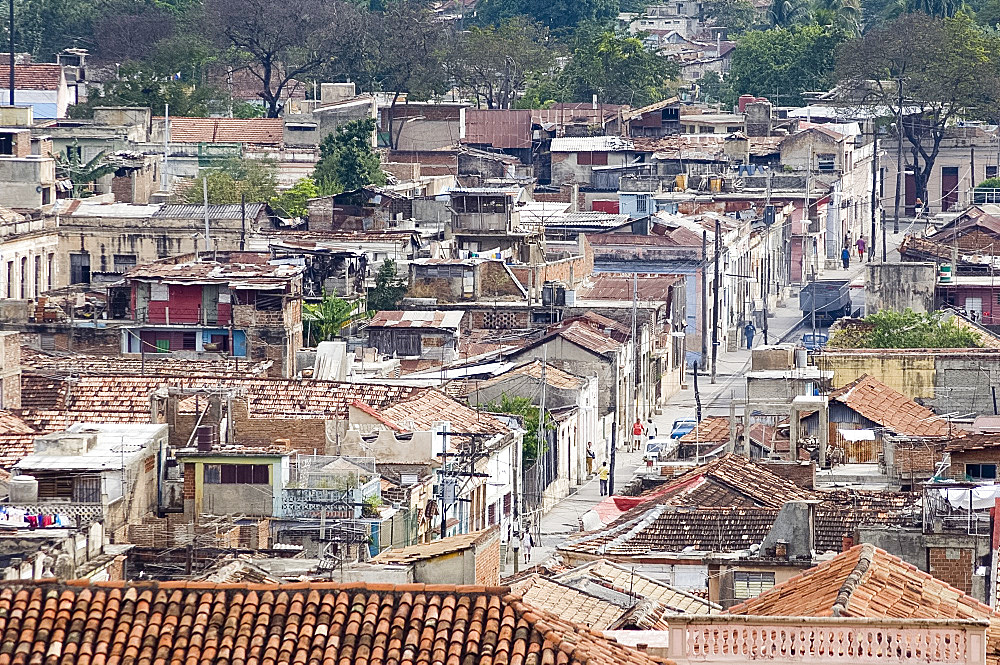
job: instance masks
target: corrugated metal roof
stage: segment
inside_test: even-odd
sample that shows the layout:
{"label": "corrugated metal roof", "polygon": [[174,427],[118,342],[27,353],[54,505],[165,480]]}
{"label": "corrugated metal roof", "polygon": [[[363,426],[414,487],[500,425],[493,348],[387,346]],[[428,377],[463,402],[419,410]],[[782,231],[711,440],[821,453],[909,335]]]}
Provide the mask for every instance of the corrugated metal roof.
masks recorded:
{"label": "corrugated metal roof", "polygon": [[[205,212],[205,206],[196,204],[169,204],[161,206],[151,217],[156,218],[191,219],[203,219]],[[241,204],[228,204],[226,205],[208,205],[209,219],[240,219],[242,214]],[[246,203],[246,219],[253,219],[260,215],[267,205],[263,203]]]}
{"label": "corrugated metal roof", "polygon": [[491,145],[495,148],[505,149],[530,149],[532,139],[532,110],[490,110],[466,109],[462,143]]}

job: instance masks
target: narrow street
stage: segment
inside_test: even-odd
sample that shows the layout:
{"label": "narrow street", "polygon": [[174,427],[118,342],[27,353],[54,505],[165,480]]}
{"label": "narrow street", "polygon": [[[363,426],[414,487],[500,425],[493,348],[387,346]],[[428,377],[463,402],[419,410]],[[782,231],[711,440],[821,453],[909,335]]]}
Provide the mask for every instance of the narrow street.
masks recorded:
{"label": "narrow street", "polygon": [[[529,562],[525,566],[522,553],[519,569],[542,563],[554,554],[557,548],[569,535],[579,532],[582,515],[603,499],[596,476],[577,488],[576,492],[562,500],[541,519],[541,540],[532,549]],[[750,363],[750,351],[744,347],[734,352],[719,352],[716,383],[712,384],[708,376],[699,376],[703,416],[729,414],[729,401],[745,397],[743,376]],[[790,298],[769,317],[769,342],[773,344],[782,341],[796,342],[804,331],[802,314],[798,307],[798,297]],[[669,433],[673,422],[679,418],[695,416],[695,401],[692,378],[688,375],[688,388],[675,394],[661,408],[653,420],[659,434]],[[616,455],[615,487],[620,488],[631,480],[637,467],[642,463],[641,454],[618,451]],[[825,270],[822,279],[854,279],[864,275],[866,263],[852,262],[848,270]],[[900,234],[887,236],[888,251],[887,258],[890,262],[900,260],[896,248],[904,235]],[[502,573],[505,577],[514,573],[514,553],[510,551]],[[763,345],[763,337],[759,332],[754,341],[754,347]],[[855,297],[855,307],[863,306],[863,299]]]}

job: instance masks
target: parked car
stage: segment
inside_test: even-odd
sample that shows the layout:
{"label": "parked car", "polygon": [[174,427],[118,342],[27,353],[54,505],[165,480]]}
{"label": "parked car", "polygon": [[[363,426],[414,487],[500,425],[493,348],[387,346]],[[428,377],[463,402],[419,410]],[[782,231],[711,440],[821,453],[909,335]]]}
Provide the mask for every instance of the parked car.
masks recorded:
{"label": "parked car", "polygon": [[672,439],[656,438],[652,438],[647,440],[643,443],[642,458],[647,463],[651,462],[654,463],[661,460],[665,460],[677,447],[676,442]]}
{"label": "parked car", "polygon": [[697,420],[693,418],[683,418],[674,421],[669,435],[671,439],[678,439],[692,431],[697,425]]}
{"label": "parked car", "polygon": [[821,349],[826,345],[829,340],[828,335],[819,333],[815,334],[811,333],[807,333],[802,336],[802,344],[808,351],[816,351]]}

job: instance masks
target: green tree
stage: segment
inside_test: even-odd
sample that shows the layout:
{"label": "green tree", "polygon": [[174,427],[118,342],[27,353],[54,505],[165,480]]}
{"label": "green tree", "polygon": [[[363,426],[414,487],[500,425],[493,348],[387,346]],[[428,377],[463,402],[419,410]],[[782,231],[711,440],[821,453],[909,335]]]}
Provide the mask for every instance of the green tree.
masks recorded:
{"label": "green tree", "polygon": [[[539,431],[539,407],[533,405],[530,398],[522,396],[512,396],[505,392],[500,395],[499,401],[493,401],[480,406],[481,410],[493,413],[502,413],[518,416],[521,420],[525,432],[522,445],[524,465],[529,466],[535,463],[538,457]],[[552,430],[555,426],[550,414],[546,413],[545,430]]]}
{"label": "green tree", "polygon": [[568,35],[581,24],[593,21],[604,22],[614,17],[619,10],[618,3],[612,0],[479,0],[476,4],[476,19],[480,24],[497,26],[518,16],[525,16],[531,21],[540,23],[557,34]]}
{"label": "green tree", "polygon": [[771,6],[768,11],[768,21],[771,26],[777,28],[788,28],[810,22],[809,8],[806,0],[773,0]]}
{"label": "green tree", "polygon": [[356,190],[367,185],[385,185],[385,176],[380,167],[380,156],[372,149],[372,135],[375,129],[375,119],[367,118],[349,122],[337,128],[336,132],[325,136],[320,145],[320,158],[315,168],[313,177],[323,195],[327,195]]}
{"label": "green tree", "polygon": [[118,79],[104,84],[103,90],[91,89],[87,103],[70,106],[69,115],[75,118],[92,117],[94,106],[148,106],[161,114],[165,104],[169,104],[171,114],[175,116],[206,117],[210,112],[224,109],[223,94],[210,86],[195,86],[179,80],[174,80],[155,71],[147,65],[139,63],[128,63],[120,67]]}
{"label": "green tree", "polygon": [[386,258],[381,265],[377,274],[374,288],[368,290],[368,309],[373,312],[397,309],[408,288],[402,279],[398,277],[396,264],[394,260]]}
{"label": "green tree", "polygon": [[302,312],[302,318],[305,324],[309,345],[314,346],[320,342],[336,339],[344,328],[348,326],[358,318],[357,304],[340,298],[333,295],[324,293],[322,300],[318,303],[303,303]]}
{"label": "green tree", "polygon": [[308,214],[307,204],[309,199],[318,197],[320,193],[315,181],[311,178],[305,178],[300,180],[287,190],[270,200],[270,205],[290,217],[304,217]]}
{"label": "green tree", "polygon": [[[100,152],[87,162],[83,163],[77,150],[70,150],[68,158],[63,152],[56,155],[56,173],[58,179],[69,179],[72,183],[74,197],[80,197],[89,195],[86,186],[115,171],[117,166],[108,162],[105,150]],[[72,147],[77,147],[75,140]]]}
{"label": "green tree", "polygon": [[813,22],[824,27],[841,29],[853,35],[857,35],[861,28],[861,8],[857,0],[812,0],[810,11]]}
{"label": "green tree", "polygon": [[923,14],[903,14],[899,18],[844,45],[838,52],[837,67],[841,82],[840,89],[860,107],[892,117],[903,115],[902,131],[908,153],[905,170],[913,172],[916,196],[925,201],[930,200],[927,185],[948,128],[959,118],[993,118],[1000,99],[1000,78],[998,74],[1000,39],[995,32],[982,29],[965,13],[946,19],[931,18]]}
{"label": "green tree", "polygon": [[277,196],[277,166],[273,161],[261,159],[234,159],[226,160],[220,167],[202,170],[187,192],[186,199],[189,203],[203,203],[203,180],[207,180],[208,188],[208,199],[210,204],[239,204],[244,196],[247,202],[268,202]]}
{"label": "green tree", "polygon": [[707,71],[696,83],[699,90],[700,99],[707,101],[720,101],[723,81],[717,72],[711,71]]}
{"label": "green tree", "polygon": [[570,62],[558,78],[565,97],[562,101],[589,101],[596,94],[599,102],[615,104],[628,104],[634,107],[640,107],[663,99],[671,94],[671,85],[678,72],[676,63],[647,49],[639,37],[587,30],[578,33]]}
{"label": "green tree", "polygon": [[974,348],[982,346],[979,333],[972,329],[960,327],[954,317],[946,318],[942,312],[918,313],[908,309],[902,312],[883,310],[865,317],[860,324],[851,325],[836,330],[828,345],[838,348],[861,348],[884,349],[907,348]]}
{"label": "green tree", "polygon": [[754,30],[743,34],[739,39],[732,55],[730,71],[727,78],[732,99],[742,94],[769,97],[776,103],[796,105],[802,104],[802,91],[830,89],[836,81],[834,73],[837,47],[851,37],[843,29],[809,25],[789,28],[774,28],[762,31]]}
{"label": "green tree", "polygon": [[457,35],[450,48],[447,60],[449,72],[459,87],[469,91],[479,107],[508,109],[513,107],[519,94],[525,87],[530,76],[549,74],[554,62],[554,54],[548,45],[549,35],[547,29],[521,16],[503,21],[498,27],[473,28]]}
{"label": "green tree", "polygon": [[752,3],[745,0],[711,0],[705,4],[705,15],[711,17],[712,25],[727,28],[728,37],[732,38],[754,27],[758,22],[757,12]]}

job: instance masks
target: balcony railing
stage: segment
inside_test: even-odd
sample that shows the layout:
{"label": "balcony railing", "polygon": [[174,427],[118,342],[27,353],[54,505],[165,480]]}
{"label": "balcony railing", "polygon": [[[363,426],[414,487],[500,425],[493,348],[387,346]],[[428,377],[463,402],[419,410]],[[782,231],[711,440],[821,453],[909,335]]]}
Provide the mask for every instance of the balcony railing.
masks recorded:
{"label": "balcony railing", "polygon": [[668,657],[681,665],[689,663],[745,663],[749,661],[763,661],[777,665],[821,663],[875,663],[897,665],[928,663],[980,665],[985,664],[987,620],[907,619],[900,620],[832,617],[716,616],[679,615],[670,618]]}

